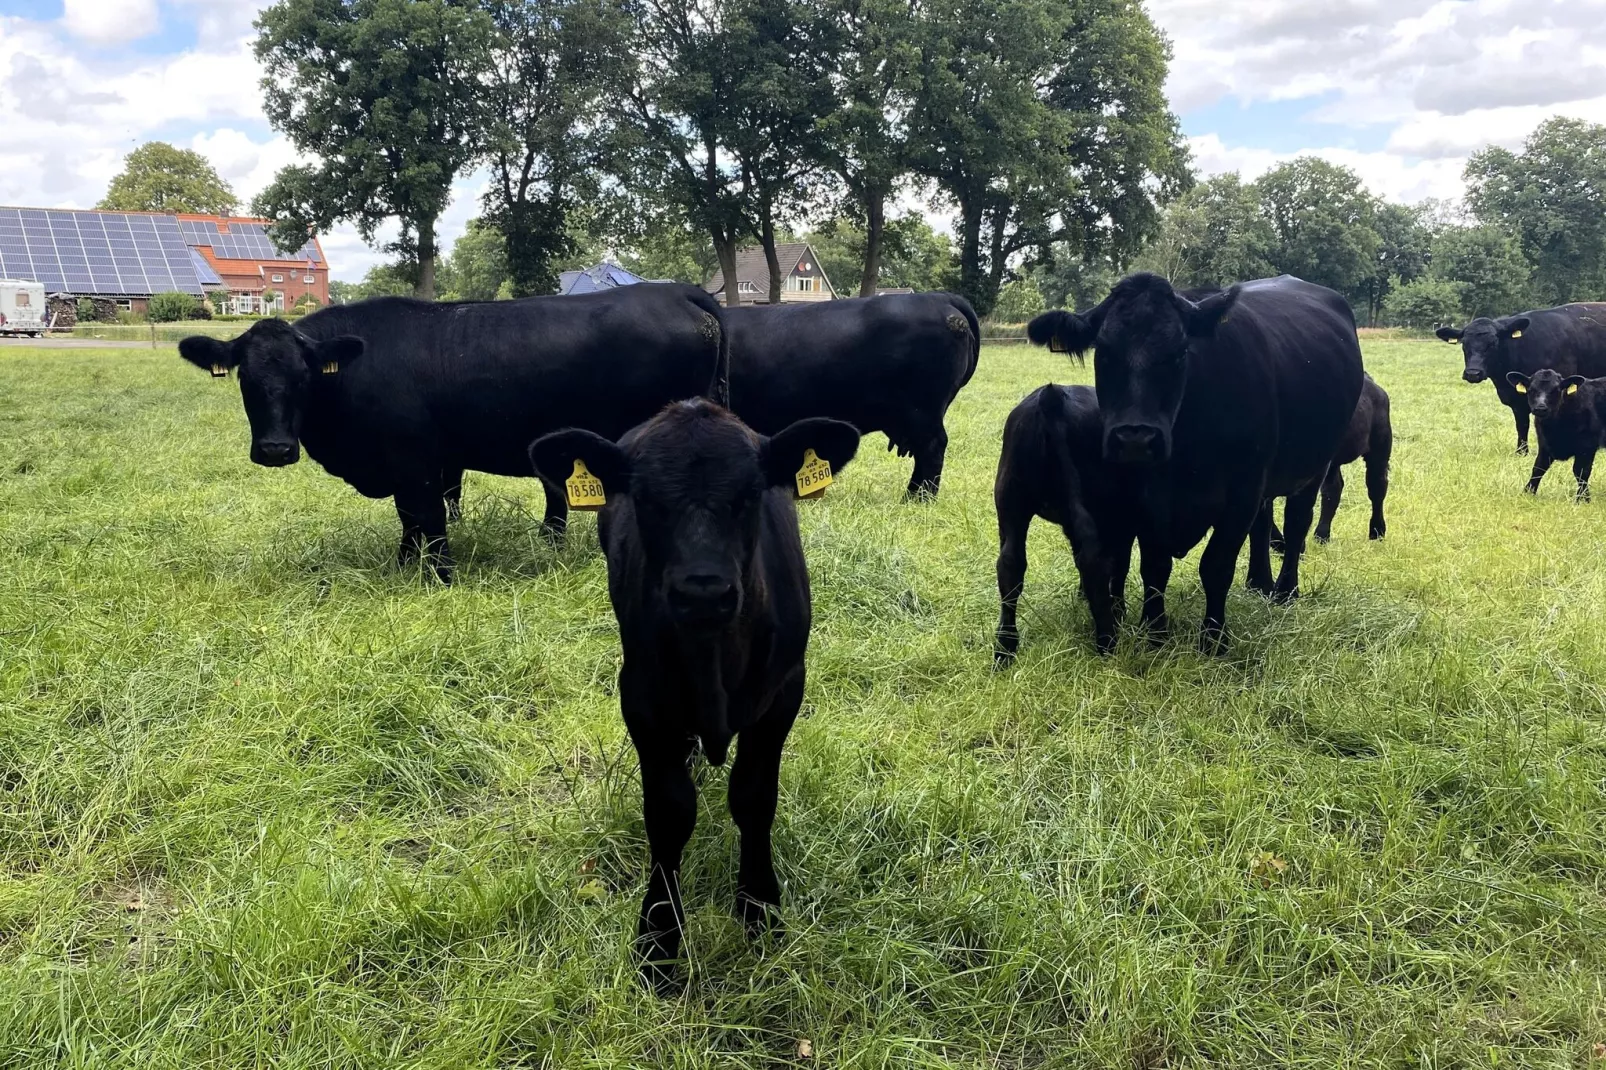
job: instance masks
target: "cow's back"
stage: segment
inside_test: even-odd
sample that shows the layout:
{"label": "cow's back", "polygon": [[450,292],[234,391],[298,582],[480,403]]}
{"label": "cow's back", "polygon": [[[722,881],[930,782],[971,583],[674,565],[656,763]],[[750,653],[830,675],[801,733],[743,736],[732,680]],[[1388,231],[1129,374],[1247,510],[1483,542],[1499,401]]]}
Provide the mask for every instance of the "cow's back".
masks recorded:
{"label": "cow's back", "polygon": [[1576,303],[1521,313],[1530,320],[1521,337],[1507,341],[1504,345],[1510,354],[1508,368],[1501,369],[1497,379],[1503,379],[1505,371],[1514,370],[1530,376],[1546,368],[1554,369],[1564,376],[1576,374],[1591,378],[1606,376],[1606,303]]}
{"label": "cow's back", "polygon": [[829,417],[850,422],[863,431],[885,431],[895,438],[901,427],[891,426],[911,412],[938,419],[974,369],[977,348],[970,316],[950,294],[930,293],[763,307],[749,306],[726,310],[723,315],[731,337],[731,405],[741,418],[760,433],[773,434],[801,418]]}
{"label": "cow's back", "polygon": [[721,326],[713,302],[693,286],[644,284],[590,295],[439,304],[400,299],[383,299],[330,308],[303,321],[303,330],[314,337],[356,334],[368,343],[363,360],[352,364],[353,390],[369,397],[368,409],[389,399],[397,409],[388,418],[428,434],[448,465],[505,475],[529,475],[527,448],[532,438],[561,427],[579,427],[615,439],[672,401],[707,393],[717,372]]}

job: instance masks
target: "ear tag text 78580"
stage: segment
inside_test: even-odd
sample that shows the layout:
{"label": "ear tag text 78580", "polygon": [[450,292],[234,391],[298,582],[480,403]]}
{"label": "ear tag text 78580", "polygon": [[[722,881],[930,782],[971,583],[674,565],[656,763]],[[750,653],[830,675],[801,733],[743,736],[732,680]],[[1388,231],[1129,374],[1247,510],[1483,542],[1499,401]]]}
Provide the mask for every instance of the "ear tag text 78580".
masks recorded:
{"label": "ear tag text 78580", "polygon": [[813,449],[805,449],[802,465],[796,474],[796,496],[800,499],[813,499],[821,497],[833,481],[829,462],[819,457]]}
{"label": "ear tag text 78580", "polygon": [[578,510],[598,510],[606,503],[603,485],[600,479],[592,474],[581,459],[575,458],[572,474],[566,481],[567,502],[570,508]]}
{"label": "ear tag text 78580", "polygon": [[214,363],[211,367],[211,376],[215,378],[227,377],[228,371],[227,367],[218,363]]}

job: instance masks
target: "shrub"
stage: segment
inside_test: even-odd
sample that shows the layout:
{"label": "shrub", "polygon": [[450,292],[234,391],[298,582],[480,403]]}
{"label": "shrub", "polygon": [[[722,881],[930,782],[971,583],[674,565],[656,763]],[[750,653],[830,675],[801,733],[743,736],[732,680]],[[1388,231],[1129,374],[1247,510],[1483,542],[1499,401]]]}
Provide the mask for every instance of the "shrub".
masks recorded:
{"label": "shrub", "polygon": [[1389,294],[1384,303],[1384,318],[1392,325],[1420,329],[1429,329],[1442,324],[1460,321],[1462,290],[1456,283],[1432,277],[1425,277],[1399,287]]}
{"label": "shrub", "polygon": [[1046,305],[1041,292],[1033,281],[1019,279],[1006,284],[1000,292],[991,317],[998,322],[1009,323],[1020,323],[1030,319],[1046,310]]}
{"label": "shrub", "polygon": [[229,291],[220,289],[207,292],[206,297],[214,313],[224,313],[228,307],[231,296]]}
{"label": "shrub", "polygon": [[78,323],[92,323],[97,321],[97,312],[94,301],[89,298],[79,298],[76,302],[76,318]]}
{"label": "shrub", "polygon": [[125,309],[118,309],[115,314],[115,320],[120,325],[140,325],[148,322],[146,315]]}
{"label": "shrub", "polygon": [[199,315],[199,302],[190,294],[173,291],[155,294],[150,300],[147,307],[147,315],[152,322],[173,322],[195,318]]}

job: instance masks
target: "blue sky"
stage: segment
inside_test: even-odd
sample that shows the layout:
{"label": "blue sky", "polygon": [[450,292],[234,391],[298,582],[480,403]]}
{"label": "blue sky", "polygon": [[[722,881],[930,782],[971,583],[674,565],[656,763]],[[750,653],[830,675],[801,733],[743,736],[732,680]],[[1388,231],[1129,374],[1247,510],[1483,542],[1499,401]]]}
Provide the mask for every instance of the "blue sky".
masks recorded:
{"label": "blue sky", "polygon": [[[1560,113],[1606,123],[1606,0],[1147,0],[1148,11],[1172,41],[1174,57],[1166,89],[1202,172],[1237,170],[1250,177],[1289,157],[1310,152],[1354,168],[1374,191],[1390,199],[1458,198],[1466,156],[1489,143],[1515,147],[1543,118]],[[251,24],[263,0],[0,0],[0,90],[10,113],[0,132],[0,204],[88,207],[98,200],[125,153],[146,140],[162,139],[203,152],[247,201],[296,153],[260,119],[259,69],[250,53]],[[355,279],[381,258],[348,227],[323,239],[336,277]],[[475,210],[480,177],[462,179],[440,231],[449,244]],[[941,224],[948,216],[939,204],[932,215]],[[908,204],[925,200],[912,190]]]}

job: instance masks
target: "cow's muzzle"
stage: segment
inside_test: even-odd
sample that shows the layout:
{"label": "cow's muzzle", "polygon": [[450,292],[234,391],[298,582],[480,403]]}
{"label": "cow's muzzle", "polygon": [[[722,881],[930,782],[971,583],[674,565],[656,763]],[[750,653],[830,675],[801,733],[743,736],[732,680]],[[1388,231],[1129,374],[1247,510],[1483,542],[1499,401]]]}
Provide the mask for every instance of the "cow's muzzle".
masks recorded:
{"label": "cow's muzzle", "polygon": [[256,442],[253,446],[251,458],[257,464],[268,467],[281,467],[296,463],[299,459],[299,444],[293,440],[272,440]]}
{"label": "cow's muzzle", "polygon": [[740,592],[730,578],[710,573],[690,573],[670,581],[666,593],[669,609],[678,625],[696,630],[715,630],[725,627],[735,618],[740,607]]}
{"label": "cow's muzzle", "polygon": [[1108,431],[1105,442],[1105,455],[1107,460],[1117,463],[1141,465],[1155,464],[1165,460],[1166,450],[1165,438],[1160,429],[1152,425],[1127,423],[1112,426]]}
{"label": "cow's muzzle", "polygon": [[1468,368],[1463,373],[1463,378],[1467,383],[1476,384],[1483,382],[1487,377],[1486,372],[1481,369]]}

